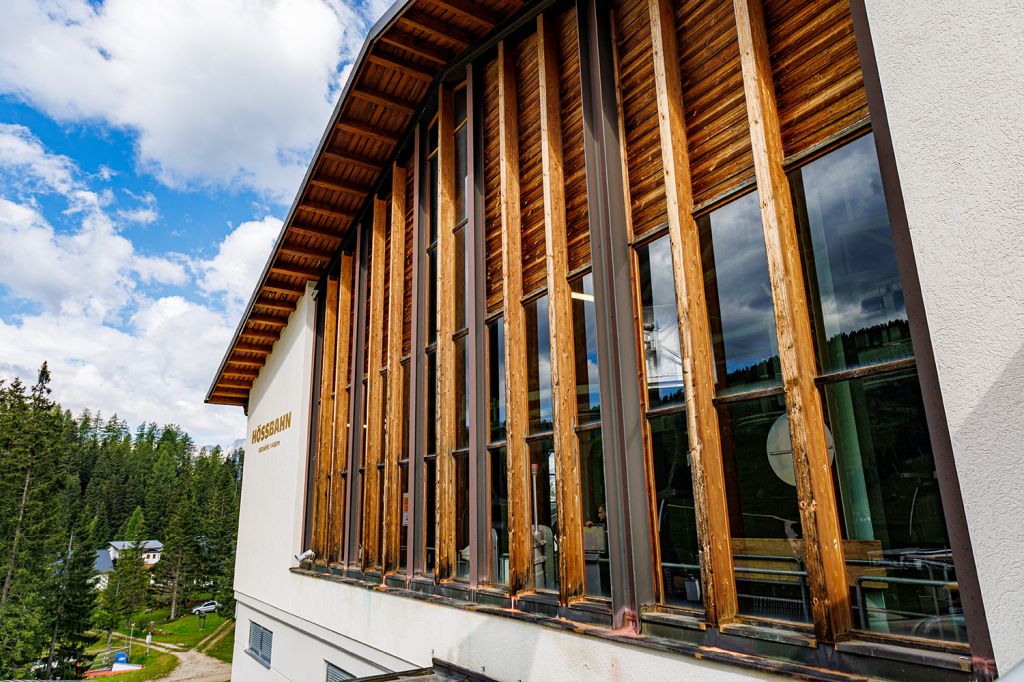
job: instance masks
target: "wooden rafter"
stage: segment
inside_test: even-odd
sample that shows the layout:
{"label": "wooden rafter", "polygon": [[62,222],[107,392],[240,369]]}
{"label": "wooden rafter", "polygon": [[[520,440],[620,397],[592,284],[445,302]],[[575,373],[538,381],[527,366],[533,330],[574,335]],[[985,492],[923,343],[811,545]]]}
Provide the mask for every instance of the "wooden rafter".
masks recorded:
{"label": "wooden rafter", "polygon": [[[299,257],[311,258],[319,260],[329,260],[331,256],[328,250],[298,245],[284,243],[278,249],[279,253]],[[262,303],[258,300],[256,305],[269,305],[269,303]]]}
{"label": "wooden rafter", "polygon": [[352,89],[352,97],[368,102],[387,107],[394,110],[406,113],[412,113],[415,108],[415,103],[402,98],[397,97],[388,93],[364,86]]}
{"label": "wooden rafter", "polygon": [[279,337],[279,331],[270,331],[254,330],[246,328],[241,331],[240,336],[244,336],[257,339],[261,339],[271,341],[276,341]]}
{"label": "wooden rafter", "polygon": [[343,238],[343,234],[339,233],[339,231],[333,228],[314,226],[299,222],[294,222],[288,227],[289,231],[293,231],[315,237],[339,241]]}
{"label": "wooden rafter", "polygon": [[258,297],[254,304],[256,306],[285,312],[290,314],[295,308],[295,303],[290,301],[281,301],[269,299],[265,297]]}
{"label": "wooden rafter", "polygon": [[432,4],[449,11],[459,17],[477,24],[486,30],[489,30],[495,26],[498,20],[494,13],[478,2],[470,2],[466,0],[431,0]]}
{"label": "wooden rafter", "polygon": [[381,461],[383,438],[383,380],[380,371],[382,360],[385,256],[387,233],[386,215],[387,209],[386,199],[374,198],[374,205],[371,240],[372,280],[369,284],[369,332],[366,342],[369,346],[367,357],[367,421],[363,481],[363,569],[376,566],[380,556],[378,541],[380,501],[378,494],[378,465]]}
{"label": "wooden rafter", "polygon": [[344,486],[348,452],[349,410],[350,393],[346,385],[349,379],[351,359],[352,302],[354,282],[354,260],[351,253],[342,253],[341,260],[338,302],[336,355],[334,384],[335,388],[334,408],[335,438],[332,452],[329,500],[329,515],[326,542],[325,557],[328,563],[337,563],[341,557],[341,540],[346,491]]}
{"label": "wooden rafter", "polygon": [[238,352],[243,352],[257,354],[268,355],[272,350],[272,345],[263,345],[240,341],[235,344],[234,350]]}
{"label": "wooden rafter", "polygon": [[250,322],[268,325],[282,328],[287,325],[287,318],[273,315],[253,313],[248,318]]}
{"label": "wooden rafter", "polygon": [[251,389],[252,385],[251,381],[243,381],[221,380],[218,384],[218,388],[229,389],[238,389],[247,390]]}
{"label": "wooden rafter", "polygon": [[460,51],[476,39],[467,33],[420,11],[409,11],[400,16],[399,21],[414,27],[432,36],[453,43]]}
{"label": "wooden rafter", "polygon": [[498,48],[499,165],[503,284],[507,451],[507,468],[509,495],[509,536],[510,550],[508,579],[510,592],[514,594],[530,587],[532,540],[528,496],[528,453],[525,440],[528,421],[525,314],[521,301],[523,295],[518,142],[517,97],[514,54],[503,41]]}
{"label": "wooden rafter", "polygon": [[414,36],[406,32],[401,32],[396,30],[384,34],[381,38],[381,42],[406,50],[426,59],[442,64],[447,63],[451,58],[451,53],[445,49]]}
{"label": "wooden rafter", "polygon": [[326,149],[320,154],[322,159],[329,160],[343,164],[358,167],[359,169],[377,173],[382,169],[384,162],[359,154],[340,149],[335,147]]}
{"label": "wooden rafter", "polygon": [[388,370],[387,440],[385,444],[384,518],[382,570],[386,572],[397,567],[399,559],[401,515],[400,461],[403,449],[401,424],[404,420],[402,412],[405,402],[403,398],[404,385],[401,365],[405,270],[405,255],[406,169],[397,163],[393,165],[392,178],[391,235],[390,246],[389,283],[388,346],[386,350],[386,363]]}
{"label": "wooden rafter", "polygon": [[374,53],[369,53],[366,58],[367,63],[375,64],[384,68],[398,72],[425,82],[429,82],[433,80],[436,71],[432,68],[395,55],[390,55]]}
{"label": "wooden rafter", "polygon": [[215,395],[227,397],[232,397],[244,399],[248,399],[249,395],[249,390],[239,390],[226,388],[219,386],[214,391]]}
{"label": "wooden rafter", "polygon": [[354,134],[379,141],[388,144],[394,144],[398,138],[398,134],[361,121],[339,121],[336,128],[341,131]]}
{"label": "wooden rafter", "polygon": [[285,294],[300,295],[305,294],[305,285],[286,281],[276,280],[267,280],[261,287],[268,291]]}
{"label": "wooden rafter", "polygon": [[371,188],[365,185],[350,182],[340,179],[329,177],[315,177],[310,179],[309,184],[312,186],[331,191],[346,193],[358,197],[362,197],[368,194]]}
{"label": "wooden rafter", "polygon": [[811,607],[818,641],[833,642],[848,638],[852,625],[850,596],[833,482],[821,398],[814,381],[817,368],[800,248],[790,188],[783,165],[784,153],[773,81],[767,34],[760,0],[733,0],[755,173],[757,182],[778,339],[779,357],[785,391],[805,551],[805,562],[811,594]]}
{"label": "wooden rafter", "polygon": [[713,402],[715,391],[711,338],[707,316],[698,228],[693,215],[694,207],[674,16],[670,0],[648,0],[652,38],[655,84],[672,258],[676,305],[684,378],[687,426],[691,463],[705,607],[708,621],[714,625],[728,623],[735,615],[737,607],[728,514],[717,412]]}
{"label": "wooden rafter", "polygon": [[322,274],[322,270],[279,261],[271,265],[270,272],[295,277],[313,280],[318,279]]}
{"label": "wooden rafter", "polygon": [[298,204],[299,209],[325,216],[331,218],[342,220],[351,220],[354,216],[354,212],[340,207],[325,203],[305,200]]}
{"label": "wooden rafter", "polygon": [[436,534],[437,554],[435,580],[443,580],[453,576],[456,562],[455,529],[455,465],[452,453],[455,447],[455,349],[452,337],[455,330],[455,238],[453,232],[455,225],[455,155],[453,123],[453,96],[450,88],[442,87],[439,92],[438,145],[438,241],[437,254],[438,274],[437,317],[437,391],[436,395],[437,415],[437,454]]}
{"label": "wooden rafter", "polygon": [[321,364],[319,407],[314,484],[312,529],[312,547],[319,562],[326,556],[328,515],[330,504],[330,478],[334,440],[334,422],[335,370],[338,312],[337,308],[339,281],[334,275],[327,277],[325,287],[323,338]]}
{"label": "wooden rafter", "polygon": [[[237,365],[242,364],[234,360],[229,360],[226,365],[224,372],[225,375],[241,376],[255,378],[259,376],[259,371],[240,367],[232,367],[232,365]],[[244,363],[248,365],[254,363]]]}
{"label": "wooden rafter", "polygon": [[585,593],[581,511],[579,499],[580,480],[574,424],[577,418],[574,338],[571,291],[568,281],[568,250],[560,109],[557,35],[549,19],[543,13],[537,17],[537,41],[543,186],[550,346],[553,434],[558,503],[560,594],[564,603]]}

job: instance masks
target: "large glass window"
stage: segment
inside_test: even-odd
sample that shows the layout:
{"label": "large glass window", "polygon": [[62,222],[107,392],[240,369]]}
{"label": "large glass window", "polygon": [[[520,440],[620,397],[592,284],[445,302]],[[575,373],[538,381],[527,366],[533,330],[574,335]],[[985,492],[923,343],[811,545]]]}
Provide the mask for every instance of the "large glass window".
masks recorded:
{"label": "large glass window", "polygon": [[467,89],[463,87],[454,91],[454,165],[455,169],[454,188],[455,217],[454,236],[454,334],[452,340],[454,344],[454,364],[455,404],[443,408],[454,411],[455,449],[453,453],[454,462],[455,524],[455,543],[456,549],[455,578],[468,580],[470,573],[470,488],[469,465],[470,452],[468,382],[469,358],[467,351],[468,333],[468,317],[466,288],[468,280],[468,261],[466,247],[466,235],[469,212],[467,204],[469,197],[466,188],[468,173],[467,144],[468,127],[466,116]]}
{"label": "large glass window", "polygon": [[660,575],[665,603],[702,610],[703,601],[691,464],[686,424],[684,380],[671,249],[669,237],[664,236],[636,248],[644,365],[646,379],[647,415],[655,489],[655,524],[661,560]]}
{"label": "large glass window", "polygon": [[490,568],[490,581],[495,584],[508,584],[509,530],[508,524],[509,504],[507,470],[507,450],[505,444],[505,409],[506,401],[504,367],[504,345],[503,321],[500,317],[487,325],[488,444],[487,459],[489,488]]}
{"label": "large glass window", "polygon": [[553,427],[553,419],[551,385],[551,368],[548,305],[548,301],[545,295],[525,305],[526,342],[529,418],[529,433],[550,431]]}

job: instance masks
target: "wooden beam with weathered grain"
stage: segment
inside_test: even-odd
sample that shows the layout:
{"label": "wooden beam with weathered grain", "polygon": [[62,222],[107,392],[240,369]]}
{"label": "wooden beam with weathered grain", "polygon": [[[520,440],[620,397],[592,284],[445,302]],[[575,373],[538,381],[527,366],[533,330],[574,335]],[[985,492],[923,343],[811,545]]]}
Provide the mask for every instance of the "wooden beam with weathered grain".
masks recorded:
{"label": "wooden beam with weathered grain", "polygon": [[403,319],[403,309],[406,296],[405,290],[406,176],[405,167],[395,162],[392,173],[392,195],[390,241],[388,340],[386,352],[386,363],[388,370],[387,436],[385,446],[383,536],[382,571],[387,572],[398,568],[399,555],[402,509],[400,472],[403,443],[402,433],[404,398],[404,385],[401,366]]}
{"label": "wooden beam with weathered grain", "polygon": [[455,346],[452,336],[455,331],[455,239],[453,231],[455,226],[455,157],[453,113],[454,102],[452,88],[442,87],[439,92],[438,143],[438,198],[437,255],[438,277],[437,300],[437,385],[436,402],[437,408],[436,453],[437,457],[436,530],[437,554],[434,580],[440,581],[454,576],[456,561],[455,522],[455,467],[452,453],[455,448]]}
{"label": "wooden beam with weathered grain", "polygon": [[398,139],[399,133],[394,132],[362,121],[342,120],[336,124],[336,129],[342,131],[389,144],[393,144]]}
{"label": "wooden beam with weathered grain", "polygon": [[802,528],[806,550],[805,563],[811,595],[811,608],[818,641],[835,642],[848,638],[852,625],[852,612],[820,394],[814,382],[817,366],[792,196],[783,165],[784,153],[774,89],[767,34],[760,0],[733,0],[744,88],[778,338],[778,346],[791,436]]}
{"label": "wooden beam with weathered grain", "polygon": [[380,42],[397,47],[439,64],[446,64],[452,57],[451,52],[441,47],[416,37],[405,31],[392,30],[381,34]]}
{"label": "wooden beam with weathered grain", "polygon": [[233,350],[239,352],[246,352],[267,355],[272,351],[272,345],[265,345],[239,341],[233,346]]}
{"label": "wooden beam with weathered grain", "polygon": [[580,483],[575,426],[577,417],[575,360],[571,289],[568,280],[568,250],[560,109],[557,32],[549,17],[542,13],[537,18],[537,36],[541,145],[546,253],[546,270],[548,301],[553,422],[553,439],[556,472],[559,545],[560,596],[563,603],[582,596],[585,590],[582,519],[580,504]]}
{"label": "wooden beam with weathered grain", "polygon": [[479,2],[470,2],[467,0],[431,0],[434,5],[449,11],[462,19],[468,20],[480,26],[485,30],[489,30],[497,24],[498,20],[497,16]]}
{"label": "wooden beam with weathered grain", "polygon": [[344,485],[348,451],[349,411],[350,390],[348,385],[351,363],[352,302],[354,286],[354,259],[352,253],[342,253],[340,263],[339,290],[337,304],[337,334],[334,389],[335,425],[335,436],[331,459],[328,521],[326,539],[325,558],[328,564],[340,562],[346,489]]}
{"label": "wooden beam with weathered grain", "polygon": [[331,240],[335,242],[340,242],[344,235],[335,228],[316,226],[298,222],[293,222],[288,226],[288,231],[300,233],[315,237]]}
{"label": "wooden beam with weathered grain", "polygon": [[282,328],[287,325],[287,318],[280,316],[256,313],[251,313],[248,318],[249,322],[257,323]]}
{"label": "wooden beam with weathered grain", "polygon": [[372,280],[368,285],[369,301],[369,331],[366,342],[368,346],[367,363],[367,420],[363,478],[363,510],[362,537],[363,547],[362,566],[364,570],[378,565],[380,556],[378,545],[380,516],[379,481],[378,465],[381,461],[383,446],[383,403],[384,381],[380,371],[383,358],[383,331],[385,256],[387,233],[387,199],[375,198],[374,203],[371,240]]}
{"label": "wooden beam with weathered grain", "polygon": [[279,338],[280,332],[278,331],[269,331],[244,329],[240,332],[240,336],[244,336],[256,339],[260,339],[274,342]]}
{"label": "wooden beam with weathered grain", "polygon": [[[280,254],[316,259],[323,261],[330,260],[331,254],[329,250],[286,243],[277,248]],[[258,300],[257,304],[260,304]]]}
{"label": "wooden beam with weathered grain", "polygon": [[355,216],[354,212],[334,205],[306,200],[298,203],[298,209],[303,210],[331,218],[342,220],[352,220]]}
{"label": "wooden beam with weathered grain", "polygon": [[421,11],[412,10],[404,13],[399,17],[399,22],[404,23],[428,34],[435,38],[445,40],[451,43],[460,50],[466,47],[476,39],[464,31]]}
{"label": "wooden beam with weathered grain", "polygon": [[295,302],[291,301],[282,301],[270,299],[261,295],[255,301],[254,306],[281,311],[289,314],[295,310]]}
{"label": "wooden beam with weathered grain", "polygon": [[221,389],[234,389],[249,390],[253,387],[251,381],[244,380],[242,381],[225,380],[217,381],[217,387]]}
{"label": "wooden beam with weathered grain", "polygon": [[391,94],[365,86],[362,86],[357,88],[353,88],[351,92],[352,97],[360,100],[385,107],[408,114],[413,113],[416,104]]}
{"label": "wooden beam with weathered grain", "polygon": [[714,626],[730,622],[735,616],[737,605],[718,419],[713,400],[715,396],[714,365],[705,297],[698,227],[692,213],[694,206],[674,15],[670,0],[647,0],[651,27],[657,104],[677,312],[684,379],[687,423],[706,618]]}
{"label": "wooden beam with weathered grain", "polygon": [[224,364],[226,365],[221,375],[227,375],[247,377],[255,379],[259,376],[259,370],[255,370],[240,366],[241,364],[262,366],[262,363],[245,363],[235,360],[230,360]]}
{"label": "wooden beam with weathered grain", "polygon": [[325,298],[323,312],[324,317],[319,394],[320,399],[317,432],[317,442],[313,496],[312,545],[318,562],[325,561],[327,542],[326,538],[328,522],[329,496],[329,481],[334,439],[334,394],[337,324],[338,278],[332,275],[327,277],[323,294]]}
{"label": "wooden beam with weathered grain", "polygon": [[305,293],[305,284],[296,283],[278,280],[268,280],[262,284],[261,289],[276,293],[300,296]]}
{"label": "wooden beam with weathered grain", "polygon": [[503,41],[498,46],[499,172],[502,255],[503,317],[505,358],[507,470],[509,497],[509,559],[508,586],[512,595],[531,586],[531,568],[532,540],[528,476],[529,460],[526,442],[528,419],[525,312],[521,303],[523,294],[518,141],[517,94],[514,51]]}
{"label": "wooden beam with weathered grain", "polygon": [[364,197],[371,190],[368,186],[339,179],[331,177],[322,176],[310,178],[309,185],[331,191],[341,192],[359,197]]}
{"label": "wooden beam with weathered grain", "polygon": [[294,277],[298,277],[312,280],[320,278],[324,274],[322,270],[280,261],[276,261],[271,265],[270,272]]}
{"label": "wooden beam with weathered grain", "polygon": [[398,56],[376,52],[370,52],[365,59],[367,63],[374,64],[400,73],[419,80],[427,82],[433,80],[435,74],[434,69],[426,66]]}
{"label": "wooden beam with weathered grain", "polygon": [[321,154],[321,159],[328,160],[347,165],[351,165],[363,170],[369,171],[375,173],[383,169],[384,162],[379,160],[356,153],[333,147],[324,149]]}

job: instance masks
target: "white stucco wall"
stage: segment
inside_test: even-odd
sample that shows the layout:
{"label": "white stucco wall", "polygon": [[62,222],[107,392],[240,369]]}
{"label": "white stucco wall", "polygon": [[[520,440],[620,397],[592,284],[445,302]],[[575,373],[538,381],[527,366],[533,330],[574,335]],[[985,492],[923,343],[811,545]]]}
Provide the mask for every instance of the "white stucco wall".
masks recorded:
{"label": "white stucco wall", "polygon": [[866,0],[884,97],[894,143],[951,436],[998,667],[1004,673],[1024,658],[1024,335],[1024,9],[1024,3],[1002,0]]}

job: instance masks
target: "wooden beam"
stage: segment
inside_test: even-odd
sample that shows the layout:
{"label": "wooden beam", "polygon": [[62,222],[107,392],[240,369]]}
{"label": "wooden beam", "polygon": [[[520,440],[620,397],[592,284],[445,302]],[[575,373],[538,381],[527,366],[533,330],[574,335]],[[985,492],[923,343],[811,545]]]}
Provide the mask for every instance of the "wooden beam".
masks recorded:
{"label": "wooden beam", "polygon": [[249,395],[249,390],[238,390],[223,388],[219,385],[214,390],[213,395],[224,397],[231,397],[244,399],[248,399]]}
{"label": "wooden beam", "polygon": [[349,411],[350,391],[347,387],[352,360],[351,356],[352,302],[354,287],[354,259],[352,254],[344,252],[341,256],[338,301],[334,407],[335,437],[331,463],[328,524],[325,559],[329,563],[338,563],[341,559],[342,534],[345,504],[345,477],[348,453]]}
{"label": "wooden beam", "polygon": [[452,336],[455,330],[455,238],[453,232],[455,225],[455,165],[453,93],[449,87],[440,87],[439,92],[438,142],[438,248],[437,255],[438,277],[437,300],[437,383],[436,403],[437,407],[436,453],[437,457],[436,532],[437,551],[435,580],[440,581],[454,576],[456,562],[455,523],[455,465],[452,453],[455,448],[455,346]]}
{"label": "wooden beam", "polygon": [[290,301],[282,301],[274,300],[263,297],[258,297],[254,304],[256,306],[282,311],[290,314],[295,308],[295,303]]}
{"label": "wooden beam", "polygon": [[251,313],[248,317],[249,322],[264,324],[276,327],[282,328],[287,325],[287,319],[279,316],[256,313]]}
{"label": "wooden beam", "polygon": [[207,402],[211,404],[233,405],[238,406],[242,406],[244,407],[248,405],[248,398],[232,397],[219,395],[214,393]]}
{"label": "wooden beam", "polygon": [[252,382],[238,381],[222,380],[217,383],[217,388],[250,390],[252,387]]}
{"label": "wooden beam", "polygon": [[340,120],[336,125],[336,129],[389,144],[394,144],[398,138],[398,133],[386,130],[365,122],[346,120]]}
{"label": "wooden beam", "polygon": [[234,351],[245,352],[268,355],[272,350],[272,346],[266,345],[261,345],[239,341],[235,343],[232,350]]}
{"label": "wooden beam", "polygon": [[[237,361],[230,361],[225,364],[230,365],[224,369],[222,375],[242,376],[245,377],[257,378],[259,374],[258,370],[247,369],[229,366],[232,365],[238,365]],[[263,366],[258,363],[245,363],[248,364],[255,364],[258,366]]]}
{"label": "wooden beam", "polygon": [[[737,606],[726,494],[717,411],[713,403],[715,395],[714,366],[705,296],[698,227],[692,213],[694,205],[673,8],[669,0],[648,0],[652,38],[655,82],[669,230],[684,381],[688,433],[704,601],[707,621],[714,626],[730,622],[735,617]],[[660,563],[660,549],[655,542],[655,549]],[[663,599],[663,586],[659,582],[658,588]]]}
{"label": "wooden beam", "polygon": [[362,155],[344,150],[335,147],[324,149],[321,155],[322,159],[357,167],[361,169],[375,173],[379,172],[383,168],[384,162]]}
{"label": "wooden beam", "polygon": [[327,277],[323,294],[325,298],[323,313],[324,317],[319,394],[319,408],[313,497],[312,546],[318,562],[325,561],[327,542],[328,511],[330,504],[330,480],[335,431],[334,422],[335,369],[338,313],[337,308],[339,281],[334,275]]}
{"label": "wooden beam", "polygon": [[364,197],[372,190],[368,186],[339,179],[330,177],[322,177],[318,178],[314,177],[308,182],[312,186],[331,191],[346,193],[358,197]]}
{"label": "wooden beam", "polygon": [[449,51],[405,32],[394,30],[381,34],[380,41],[413,53],[423,58],[434,61],[440,65],[448,62],[452,56]]}
{"label": "wooden beam", "polygon": [[271,331],[253,330],[245,328],[240,332],[240,336],[247,336],[252,338],[268,340],[269,341],[276,341],[279,337],[280,331]]}
{"label": "wooden beam", "polygon": [[402,510],[400,471],[400,464],[403,448],[402,432],[404,399],[404,384],[401,365],[403,333],[403,310],[406,297],[405,287],[406,169],[395,162],[392,173],[392,194],[390,240],[388,340],[386,359],[388,370],[387,440],[385,447],[384,517],[382,570],[386,572],[398,568]]}
{"label": "wooden beam", "polygon": [[517,96],[514,52],[502,41],[498,47],[498,76],[500,205],[502,244],[503,323],[504,327],[507,448],[507,468],[509,495],[509,536],[510,550],[508,579],[510,593],[514,594],[530,587],[532,562],[532,540],[528,477],[529,459],[525,440],[528,424],[525,315],[521,300],[523,296],[518,143]]}
{"label": "wooden beam", "polygon": [[335,206],[325,203],[305,200],[298,204],[299,209],[341,220],[352,220],[355,216],[354,212]]}
{"label": "wooden beam", "polygon": [[452,43],[459,51],[477,39],[464,31],[420,11],[410,11],[401,15],[399,21],[405,23],[433,36]]}
{"label": "wooden beam", "polygon": [[435,70],[426,66],[395,55],[376,53],[371,51],[366,57],[366,62],[380,66],[403,74],[421,81],[428,82],[433,81],[435,74]]}
{"label": "wooden beam", "polygon": [[818,641],[835,642],[848,638],[853,625],[847,577],[820,394],[814,382],[817,368],[800,248],[789,184],[783,166],[784,153],[774,91],[768,42],[760,0],[733,0],[744,88],[778,338],[778,346],[787,406],[802,527],[806,550],[805,562],[811,594],[811,607]]}
{"label": "wooden beam", "polygon": [[537,39],[542,164],[546,253],[546,269],[549,319],[553,432],[557,493],[560,588],[561,600],[565,603],[583,595],[585,590],[580,497],[580,481],[575,428],[577,417],[574,339],[571,290],[568,281],[568,252],[560,108],[557,32],[545,14],[537,16]]}
{"label": "wooden beam", "polygon": [[415,110],[415,104],[408,101],[385,92],[364,86],[353,89],[349,94],[353,97],[374,104],[382,106],[408,114]]}
{"label": "wooden beam", "polygon": [[383,445],[383,397],[384,383],[381,375],[383,327],[385,255],[387,234],[386,214],[387,205],[385,200],[375,197],[371,240],[372,280],[369,284],[369,333],[366,342],[369,346],[367,365],[367,396],[368,404],[365,454],[363,476],[363,569],[377,566],[380,559],[378,544],[380,517],[380,499],[378,493],[378,465],[381,461]]}
{"label": "wooden beam", "polygon": [[262,289],[273,292],[286,294],[301,295],[305,293],[305,284],[298,284],[290,282],[278,280],[267,280],[261,287]]}
{"label": "wooden beam", "polygon": [[287,227],[289,232],[293,231],[315,237],[339,241],[344,237],[334,228],[315,226],[297,222],[294,222]]}
{"label": "wooden beam", "polygon": [[[298,245],[288,244],[282,244],[278,249],[279,253],[292,256],[310,258],[318,260],[328,260],[332,257],[330,253],[322,249]],[[261,305],[259,301],[256,304]]]}
{"label": "wooden beam", "polygon": [[295,277],[299,277],[312,280],[318,279],[323,275],[323,270],[282,262],[276,262],[270,267],[270,272]]}
{"label": "wooden beam", "polygon": [[482,27],[486,30],[489,30],[497,24],[499,19],[496,15],[478,2],[469,2],[466,0],[431,0],[434,5],[449,11],[462,19],[468,20]]}

